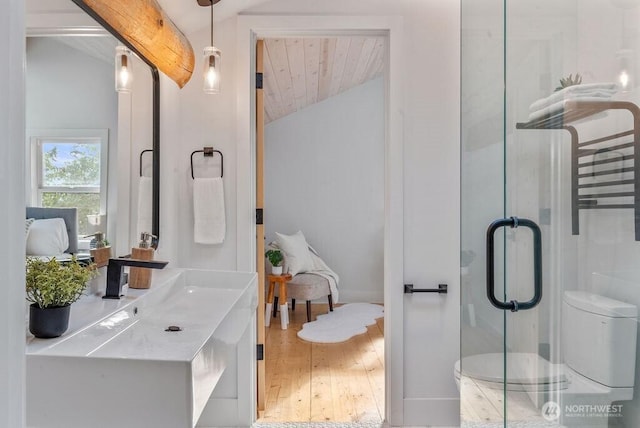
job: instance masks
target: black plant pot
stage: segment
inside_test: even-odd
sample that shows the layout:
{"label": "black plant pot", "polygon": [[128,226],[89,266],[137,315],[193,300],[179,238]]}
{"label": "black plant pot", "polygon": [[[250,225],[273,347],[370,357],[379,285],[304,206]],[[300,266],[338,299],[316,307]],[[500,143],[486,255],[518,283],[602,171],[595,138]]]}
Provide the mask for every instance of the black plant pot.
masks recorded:
{"label": "black plant pot", "polygon": [[30,332],[37,338],[53,338],[61,336],[68,328],[70,309],[70,305],[56,307],[40,308],[36,303],[30,304],[29,328]]}

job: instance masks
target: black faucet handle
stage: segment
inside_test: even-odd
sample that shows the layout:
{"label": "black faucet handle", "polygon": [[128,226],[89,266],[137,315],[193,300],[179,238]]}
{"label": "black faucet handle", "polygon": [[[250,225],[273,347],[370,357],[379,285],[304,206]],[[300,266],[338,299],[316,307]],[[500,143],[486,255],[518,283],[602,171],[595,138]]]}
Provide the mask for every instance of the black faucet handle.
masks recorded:
{"label": "black faucet handle", "polygon": [[163,269],[169,263],[168,261],[152,260],[148,260],[128,258],[113,258],[109,260],[109,264],[124,266],[137,267],[157,269]]}
{"label": "black faucet handle", "polygon": [[119,299],[121,295],[122,283],[121,279],[123,274],[123,270],[124,266],[157,269],[162,269],[169,263],[168,261],[135,259],[129,258],[112,258],[108,260],[107,271],[107,279],[105,295],[102,297],[105,299]]}

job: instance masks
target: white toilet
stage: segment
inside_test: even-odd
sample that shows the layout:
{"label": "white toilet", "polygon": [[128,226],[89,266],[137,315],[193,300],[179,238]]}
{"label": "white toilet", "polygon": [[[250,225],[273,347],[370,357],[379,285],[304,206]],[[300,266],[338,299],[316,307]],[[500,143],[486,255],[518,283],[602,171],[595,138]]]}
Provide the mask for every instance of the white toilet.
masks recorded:
{"label": "white toilet", "polygon": [[[636,357],[637,311],[636,306],[587,292],[568,291],[564,293],[562,316],[562,342],[564,358],[564,364],[553,364],[536,354],[530,353],[508,353],[506,390],[526,392],[539,407],[550,401],[557,404],[559,422],[566,426],[595,427],[606,427],[609,415],[620,416],[620,407],[610,405],[616,401],[624,401],[633,399]],[[503,383],[503,353],[492,353],[475,355],[463,358],[464,375],[482,387],[502,390],[506,387]],[[455,378],[459,388],[460,382],[460,360],[455,365]]]}

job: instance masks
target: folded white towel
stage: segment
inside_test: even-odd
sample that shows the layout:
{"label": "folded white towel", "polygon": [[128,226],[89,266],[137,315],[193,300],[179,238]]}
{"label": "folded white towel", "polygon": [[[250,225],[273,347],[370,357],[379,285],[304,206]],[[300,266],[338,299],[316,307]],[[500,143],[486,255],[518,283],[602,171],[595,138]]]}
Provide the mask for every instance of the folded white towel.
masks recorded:
{"label": "folded white towel", "polygon": [[137,227],[138,237],[142,232],[151,233],[152,231],[152,178],[150,177],[143,176],[139,178],[138,189],[138,206]]}
{"label": "folded white towel", "polygon": [[572,99],[585,97],[598,98],[609,98],[618,91],[615,83],[593,83],[591,84],[573,85],[558,91],[545,98],[538,100],[531,104],[529,108],[530,112],[534,112],[566,99]]}
{"label": "folded white towel", "polygon": [[558,95],[554,94],[544,99],[541,99],[531,104],[529,108],[530,112],[534,112],[559,102],[566,100],[578,100],[586,98],[598,98],[602,100],[610,99],[616,92],[612,90],[593,90],[595,91],[588,92],[566,93],[562,95]]}
{"label": "folded white towel", "polygon": [[563,100],[557,102],[546,107],[540,109],[529,114],[529,121],[541,119],[555,115],[561,113],[565,108],[566,103],[570,101],[604,101],[604,99],[600,97],[581,97],[579,98],[575,98]]}
{"label": "folded white towel", "polygon": [[226,228],[224,199],[223,180],[220,176],[215,178],[195,178],[193,189],[194,213],[194,242],[202,244],[219,244],[224,241]]}

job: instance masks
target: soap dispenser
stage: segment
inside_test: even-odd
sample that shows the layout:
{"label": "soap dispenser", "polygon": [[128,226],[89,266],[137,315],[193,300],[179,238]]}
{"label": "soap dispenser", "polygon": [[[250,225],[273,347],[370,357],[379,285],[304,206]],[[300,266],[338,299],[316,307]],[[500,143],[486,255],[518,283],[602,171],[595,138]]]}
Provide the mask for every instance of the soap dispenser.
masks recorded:
{"label": "soap dispenser", "polygon": [[[129,274],[129,288],[140,289],[148,289],[151,284],[152,269],[144,268],[131,267]],[[146,232],[141,232],[140,241],[137,248],[132,248],[132,259],[148,260],[152,260],[154,255],[154,250],[151,246],[151,238],[155,238],[155,236]]]}
{"label": "soap dispenser", "polygon": [[85,236],[85,238],[92,236],[94,236],[90,243],[90,254],[94,262],[98,268],[106,266],[108,263],[108,261],[111,257],[111,247],[106,244],[105,236],[103,232],[97,232],[91,235]]}

